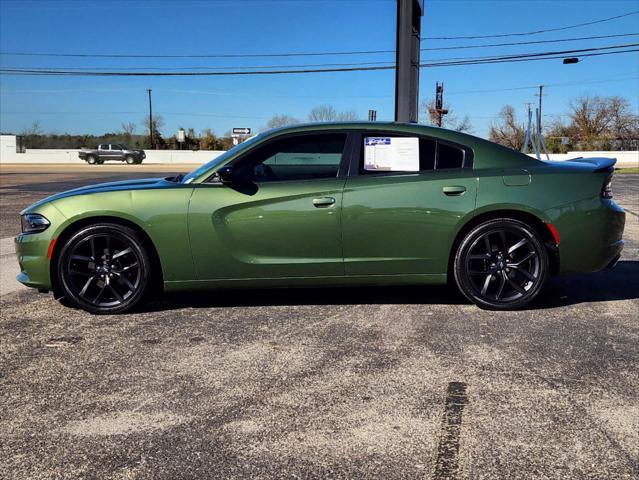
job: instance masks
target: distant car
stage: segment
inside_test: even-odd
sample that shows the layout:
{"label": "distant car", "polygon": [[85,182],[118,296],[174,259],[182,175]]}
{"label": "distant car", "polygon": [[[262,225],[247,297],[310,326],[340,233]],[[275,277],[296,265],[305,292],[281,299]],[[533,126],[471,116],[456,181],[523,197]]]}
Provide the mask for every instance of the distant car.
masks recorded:
{"label": "distant car", "polygon": [[614,266],[623,247],[624,210],[612,200],[611,182],[615,160],[602,158],[555,162],[540,161],[521,153],[467,134],[413,124],[355,122],[301,125],[268,131],[249,139],[187,175],[108,183],[73,190],[48,197],[21,212],[23,231],[15,240],[21,272],[17,279],[27,286],[54,291],[55,297],[65,297],[69,303],[94,313],[118,313],[131,309],[156,287],[169,291],[229,287],[265,287],[422,284],[424,288],[453,279],[463,294],[482,308],[507,310],[525,307],[537,296],[551,273],[592,272]]}
{"label": "distant car", "polygon": [[146,156],[144,150],[129,149],[125,144],[101,144],[95,149],[82,149],[79,153],[79,158],[90,164],[102,164],[106,161],[118,161],[125,162],[128,164],[140,164]]}

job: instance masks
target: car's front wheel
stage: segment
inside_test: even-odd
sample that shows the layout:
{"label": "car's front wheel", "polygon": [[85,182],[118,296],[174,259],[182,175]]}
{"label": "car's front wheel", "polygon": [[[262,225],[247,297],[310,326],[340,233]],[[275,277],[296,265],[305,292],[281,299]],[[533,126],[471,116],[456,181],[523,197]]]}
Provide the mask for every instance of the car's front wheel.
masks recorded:
{"label": "car's front wheel", "polygon": [[120,313],[130,310],[143,299],[150,283],[151,265],[143,242],[136,230],[117,224],[100,224],[83,228],[72,236],[65,244],[60,253],[58,265],[59,282],[66,300],[73,305],[93,313],[101,314]]}
{"label": "car's front wheel", "polygon": [[136,161],[134,157],[130,155],[129,155],[127,156],[126,156],[125,160],[127,164],[131,165],[136,163]]}
{"label": "car's front wheel", "polygon": [[470,300],[482,308],[500,310],[509,310],[521,308],[529,304],[539,293],[542,289],[548,274],[549,261],[547,252],[536,231],[525,223],[514,219],[503,218],[488,221],[476,226],[464,237],[456,253],[453,266],[456,283],[463,294]]}
{"label": "car's front wheel", "polygon": [[94,156],[91,155],[86,157],[86,162],[89,164],[93,165],[97,163],[97,158]]}

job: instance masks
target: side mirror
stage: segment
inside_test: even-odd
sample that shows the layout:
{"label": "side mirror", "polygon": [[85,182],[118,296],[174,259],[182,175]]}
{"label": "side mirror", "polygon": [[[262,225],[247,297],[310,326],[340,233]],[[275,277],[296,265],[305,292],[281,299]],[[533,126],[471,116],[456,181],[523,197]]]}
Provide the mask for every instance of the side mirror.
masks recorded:
{"label": "side mirror", "polygon": [[229,166],[223,166],[217,173],[219,178],[222,184],[230,184],[234,183],[233,167]]}

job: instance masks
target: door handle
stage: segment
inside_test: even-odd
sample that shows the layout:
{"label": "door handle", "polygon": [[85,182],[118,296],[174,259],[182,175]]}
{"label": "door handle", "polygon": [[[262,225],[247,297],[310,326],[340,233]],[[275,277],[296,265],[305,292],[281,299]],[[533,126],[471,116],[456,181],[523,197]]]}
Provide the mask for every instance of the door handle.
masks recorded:
{"label": "door handle", "polygon": [[313,205],[318,208],[332,206],[335,202],[335,198],[331,197],[319,197],[321,198],[317,198],[313,199]]}
{"label": "door handle", "polygon": [[466,188],[463,186],[446,186],[442,188],[444,195],[451,196],[458,196],[462,195],[466,192]]}

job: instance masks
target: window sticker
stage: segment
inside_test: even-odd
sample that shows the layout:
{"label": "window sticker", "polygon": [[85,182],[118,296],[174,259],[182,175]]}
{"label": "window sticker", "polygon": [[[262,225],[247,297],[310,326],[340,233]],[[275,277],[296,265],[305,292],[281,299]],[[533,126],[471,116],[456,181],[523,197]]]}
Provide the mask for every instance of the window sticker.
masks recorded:
{"label": "window sticker", "polygon": [[364,169],[368,171],[403,171],[401,172],[413,171],[418,172],[420,167],[419,160],[419,139],[416,137],[364,137],[364,144],[365,151],[364,160]]}

